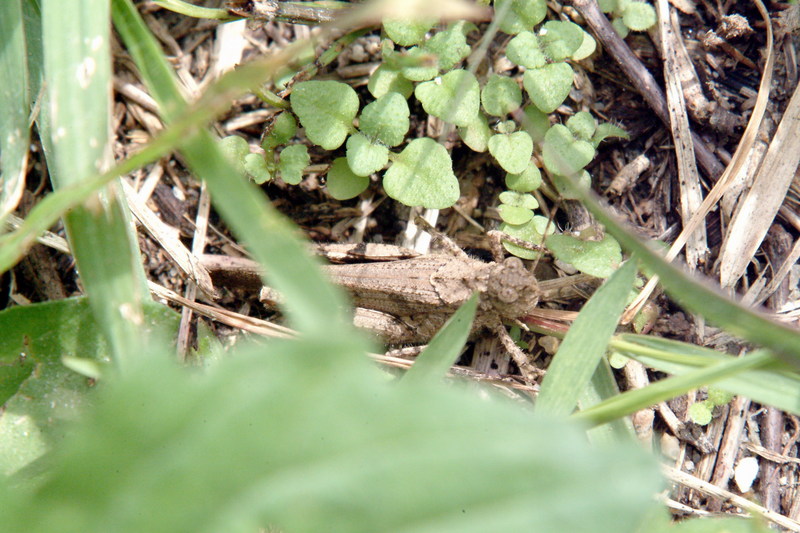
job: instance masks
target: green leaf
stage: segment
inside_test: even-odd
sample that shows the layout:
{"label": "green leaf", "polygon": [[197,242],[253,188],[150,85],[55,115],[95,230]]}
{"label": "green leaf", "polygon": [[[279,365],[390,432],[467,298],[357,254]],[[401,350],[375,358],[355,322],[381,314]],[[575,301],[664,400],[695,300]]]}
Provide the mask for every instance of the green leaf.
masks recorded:
{"label": "green leaf", "polygon": [[346,158],[341,157],[334,160],[327,174],[326,187],[330,195],[337,200],[347,200],[356,197],[368,187],[369,183],[369,177],[365,176],[359,176],[352,172]]}
{"label": "green leaf", "polygon": [[586,141],[575,139],[567,127],[557,123],[547,131],[544,141],[542,155],[545,166],[550,173],[562,175],[572,175],[577,173],[585,167],[595,156],[594,146]]}
{"label": "green leaf", "polygon": [[262,184],[270,180],[271,176],[264,157],[262,154],[252,153],[247,153],[244,158],[244,169],[256,184]]}
{"label": "green leaf", "polygon": [[500,17],[500,29],[505,33],[514,35],[526,30],[530,30],[544,19],[547,11],[546,1],[542,0],[495,0],[495,16]]}
{"label": "green leaf", "polygon": [[615,17],[612,21],[612,26],[619,36],[623,39],[627,37],[629,33],[629,28],[625,24],[622,17]]}
{"label": "green leaf", "polygon": [[280,161],[279,165],[281,176],[284,182],[294,185],[299,184],[302,180],[303,171],[310,164],[310,158],[306,146],[301,144],[297,144],[286,147],[280,152]]}
{"label": "green leaf", "polygon": [[727,404],[732,400],[734,395],[727,391],[716,387],[708,387],[708,396],[707,401],[716,406],[719,405],[723,405]]}
{"label": "green leaf", "polygon": [[610,13],[616,10],[619,0],[598,0],[598,5],[603,13]]}
{"label": "green leaf", "polygon": [[433,79],[439,72],[438,56],[418,47],[412,47],[402,54],[403,59],[402,64],[401,73],[406,79],[419,82]]}
{"label": "green leaf", "polygon": [[598,126],[591,140],[592,144],[596,147],[605,139],[609,137],[617,137],[625,139],[629,139],[630,138],[627,132],[621,128],[610,123],[603,123]]}
{"label": "green leaf", "polygon": [[446,30],[437,33],[422,45],[424,49],[437,55],[439,68],[445,71],[449,71],[457,64],[468,56],[471,51],[471,47],[467,44],[466,37],[470,32],[478,30],[472,22],[462,20],[450,24]]}
{"label": "green leaf", "polygon": [[408,206],[420,206],[433,209],[440,209],[452,206],[458,199],[460,193],[457,179],[452,170],[452,162],[449,154],[445,148],[430,138],[413,139],[395,159],[389,169],[385,172],[383,181],[384,189],[389,196]]}
{"label": "green leaf", "polygon": [[520,107],[522,100],[522,95],[521,90],[516,82],[509,77],[492,74],[481,92],[481,100],[484,110],[489,114],[495,116],[504,116],[514,111]]}
{"label": "green leaf", "polygon": [[413,365],[403,378],[402,385],[406,387],[410,385],[429,386],[442,378],[456,361],[463,350],[470,333],[478,302],[478,294],[474,293],[449,319],[430,341],[428,345],[416,359]]}
{"label": "green leaf", "polygon": [[507,134],[498,134],[491,137],[488,142],[488,149],[503,169],[510,173],[515,174],[522,173],[529,165],[533,150],[533,141],[526,131]]}
{"label": "green leaf", "polygon": [[230,163],[234,165],[242,172],[244,171],[244,157],[250,153],[250,148],[248,142],[244,139],[236,135],[230,135],[219,140],[218,143],[221,149]]}
{"label": "green leaf", "polygon": [[565,516],[572,531],[607,531],[633,533],[656,505],[652,498],[663,486],[654,457],[630,441],[602,447],[589,445],[584,429],[557,419],[538,416],[509,402],[492,401],[461,389],[411,383],[400,387],[388,384],[362,353],[353,353],[344,335],[295,341],[268,341],[261,347],[247,346],[206,373],[188,373],[171,363],[165,354],[143,354],[136,371],[103,387],[83,423],[72,426],[47,476],[32,490],[12,489],[6,480],[0,480],[0,519],[5,530],[33,533],[113,531],[117,533],[177,531],[242,533],[270,529],[291,532],[361,533],[383,531],[462,533],[535,530],[540,533],[564,532]]}
{"label": "green leaf", "polygon": [[704,426],[711,422],[712,418],[712,410],[706,402],[695,402],[688,407],[688,414],[692,421],[697,425]]}
{"label": "green leaf", "polygon": [[407,98],[412,94],[414,88],[412,83],[401,74],[399,70],[391,68],[385,64],[381,64],[372,74],[369,79],[367,87],[372,97],[379,98],[390,92],[395,92],[400,94]]}
{"label": "green leaf", "polygon": [[385,19],[382,21],[384,30],[389,38],[396,43],[402,46],[410,46],[418,44],[423,40],[426,34],[436,23],[436,19],[426,18],[419,18],[415,19]]}
{"label": "green leaf", "polygon": [[[514,225],[503,223],[499,226],[500,231],[512,236],[536,245],[543,245],[544,241],[543,235],[546,229],[548,234],[554,233],[555,228],[546,217],[536,215],[529,221],[521,225]],[[523,259],[533,260],[538,258],[541,254],[537,252],[503,241],[503,247],[510,253]]]}
{"label": "green leaf", "polygon": [[487,150],[488,142],[492,135],[492,131],[488,124],[487,117],[483,114],[479,114],[474,121],[465,127],[458,126],[457,130],[461,139],[468,147],[477,152],[483,152]]}
{"label": "green leaf", "polygon": [[571,59],[575,61],[579,61],[585,59],[593,54],[596,49],[596,40],[587,32],[583,30],[582,31],[583,36],[581,44],[577,50],[572,54]]}
{"label": "green leaf", "polygon": [[415,94],[427,113],[458,126],[469,126],[477,117],[480,109],[480,90],[477,79],[472,73],[464,70],[453,70],[440,78],[419,84],[415,90]]}
{"label": "green leaf", "polygon": [[563,103],[571,90],[574,74],[571,66],[564,62],[547,64],[543,67],[525,71],[523,78],[523,84],[534,105],[544,113],[551,113]]}
{"label": "green leaf", "polygon": [[547,57],[541,49],[538,37],[530,31],[524,31],[515,36],[508,44],[506,50],[506,57],[513,63],[517,65],[523,66],[528,69],[535,69],[543,67],[547,62]]}
{"label": "green leaf", "polygon": [[407,101],[403,96],[395,92],[390,92],[364,107],[359,122],[359,128],[366,136],[379,141],[389,147],[393,147],[402,143],[410,126],[410,113]]}
{"label": "green leaf", "polygon": [[510,206],[517,206],[529,209],[536,209],[539,205],[537,200],[530,194],[513,191],[502,191],[499,196],[499,201]]}
{"label": "green leaf", "polygon": [[[62,359],[67,358],[88,360],[111,368],[110,350],[99,324],[94,318],[86,296],[15,307],[0,312],[0,372],[0,419],[0,472],[6,476],[18,471],[48,451],[57,448],[69,433],[68,422],[74,421],[90,400],[90,394],[94,387],[91,381],[64,366]],[[177,331],[179,315],[165,306],[150,301],[144,305],[144,323],[140,325],[140,332],[153,332],[162,340],[169,338]]]}
{"label": "green leaf", "polygon": [[591,113],[585,111],[581,111],[569,118],[566,123],[567,127],[576,138],[588,141],[591,139],[597,128],[597,124]]}
{"label": "green leaf", "polygon": [[384,168],[388,162],[388,158],[389,150],[385,146],[372,143],[366,136],[361,133],[357,133],[350,136],[346,144],[347,148],[346,153],[347,157],[347,161],[353,173],[359,176],[367,176]]}
{"label": "green leaf", "polygon": [[346,84],[335,81],[308,81],[298,83],[294,88],[290,98],[292,108],[306,131],[306,135],[310,141],[327,150],[333,150],[339,147],[353,128],[352,123],[358,111],[359,103],[358,97],[353,89]]}
{"label": "green leaf", "polygon": [[526,132],[527,131],[535,143],[543,141],[546,133],[550,127],[550,120],[549,116],[541,111],[535,105],[529,105],[524,108],[524,115],[522,125]]}
{"label": "green leaf", "polygon": [[520,192],[529,192],[538,189],[541,185],[542,182],[541,173],[538,167],[531,161],[523,172],[518,174],[514,174],[508,173],[505,178],[505,183],[508,188]]}
{"label": "green leaf", "polygon": [[561,234],[548,236],[546,240],[547,248],[560,260],[572,265],[583,273],[602,278],[608,277],[617,270],[622,260],[621,250],[617,241],[612,236],[607,235],[600,241],[587,241],[569,235]]}
{"label": "green leaf", "polygon": [[[563,176],[556,174],[551,174],[551,182],[556,190],[561,196],[563,199],[574,200],[578,198],[574,190],[574,186],[578,186],[581,190],[586,191],[590,190],[592,181],[590,175],[586,170],[582,170],[578,174],[571,176],[570,180],[568,180]],[[574,182],[571,185],[570,181]]]}
{"label": "green leaf", "polygon": [[604,356],[609,340],[614,333],[621,314],[625,308],[636,272],[636,261],[629,261],[626,265],[615,272],[592,296],[584,306],[563,340],[549,367],[537,399],[536,411],[561,416],[570,414],[576,408],[579,397],[587,387],[600,361]]}
{"label": "green leaf", "polygon": [[564,21],[547,21],[539,31],[539,38],[545,52],[552,61],[561,61],[571,57],[576,52],[583,42],[584,36],[584,32],[581,27],[572,22]]}
{"label": "green leaf", "polygon": [[270,133],[264,136],[262,143],[262,147],[266,151],[270,151],[277,147],[285,144],[295,136],[297,128],[296,121],[290,112],[281,112],[275,118]]}
{"label": "green leaf", "polygon": [[520,225],[525,224],[533,219],[534,213],[530,209],[523,207],[504,204],[500,204],[497,209],[500,216],[504,223],[515,225]]}
{"label": "green leaf", "polygon": [[630,29],[634,31],[645,31],[656,23],[656,15],[655,11],[651,5],[644,2],[636,1],[631,1],[624,7],[623,12],[622,19],[625,25]]}

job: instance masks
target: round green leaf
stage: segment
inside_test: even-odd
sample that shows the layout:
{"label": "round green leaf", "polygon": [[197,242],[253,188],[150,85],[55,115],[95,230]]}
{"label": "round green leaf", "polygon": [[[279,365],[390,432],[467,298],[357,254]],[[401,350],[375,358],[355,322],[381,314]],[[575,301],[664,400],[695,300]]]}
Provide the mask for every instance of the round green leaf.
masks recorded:
{"label": "round green leaf", "polygon": [[437,79],[419,84],[415,90],[415,95],[422,105],[426,112],[458,126],[467,126],[475,120],[479,113],[480,103],[480,90],[477,79],[471,72],[459,69],[452,71]]}
{"label": "round green leaf", "polygon": [[547,131],[550,127],[550,120],[549,116],[541,111],[534,105],[529,105],[524,108],[524,115],[522,123],[523,128],[527,131],[533,140],[537,143],[542,141]]}
{"label": "round green leaf", "polygon": [[326,187],[330,195],[337,200],[345,200],[353,198],[357,196],[367,188],[369,184],[369,178],[365,176],[359,176],[353,173],[346,159],[346,158],[335,158],[327,174]]}
{"label": "round green leaf", "polygon": [[612,26],[619,36],[624,39],[628,36],[630,30],[625,24],[622,17],[615,17],[612,21]]}
{"label": "round green leaf", "polygon": [[349,137],[346,144],[346,158],[352,172],[359,176],[367,176],[385,167],[388,162],[388,158],[389,150],[385,146],[372,143],[363,133],[357,133]]}
{"label": "round green leaf", "polygon": [[539,31],[539,39],[543,46],[545,53],[554,61],[561,61],[570,57],[579,48],[583,41],[583,32],[582,28],[573,22],[563,21],[547,21]]}
{"label": "round green leaf", "polygon": [[610,276],[619,266],[622,260],[620,245],[610,235],[606,235],[602,241],[585,241],[573,236],[560,234],[548,236],[546,240],[547,247],[556,258],[572,265],[583,273],[597,277],[604,278]]}
{"label": "round green leaf", "polygon": [[452,162],[449,154],[445,148],[431,138],[419,138],[411,141],[400,154],[396,156],[391,166],[384,174],[383,185],[386,192],[389,196],[408,206],[419,206],[436,209],[450,207],[457,201],[460,193],[457,179],[452,170]]}
{"label": "round green leaf", "polygon": [[[543,234],[547,228],[548,234],[554,231],[554,225],[549,223],[548,218],[536,214],[532,219],[525,223],[520,225],[514,225],[506,223],[502,223],[499,228],[500,231],[512,236],[536,245],[542,245],[544,240]],[[508,252],[520,258],[532,260],[539,257],[540,252],[533,251],[504,241],[503,246]]]}
{"label": "round green leaf", "polygon": [[489,114],[495,116],[504,116],[514,111],[520,107],[522,100],[522,95],[521,90],[516,82],[509,77],[492,74],[483,89],[481,95],[481,100],[484,110]]}
{"label": "round green leaf", "polygon": [[513,63],[529,69],[534,69],[543,67],[547,62],[547,57],[541,49],[538,37],[529,31],[524,31],[515,36],[508,44],[506,50],[506,57]]}
{"label": "round green leaf", "polygon": [[303,170],[310,164],[310,158],[306,146],[301,144],[288,146],[281,151],[279,165],[281,176],[284,182],[294,185],[299,184],[302,179]]}
{"label": "round green leaf", "polygon": [[439,72],[438,56],[418,47],[413,47],[406,51],[402,56],[402,66],[401,71],[402,76],[409,80],[418,82],[430,80],[437,76]]}
{"label": "round green leaf", "polygon": [[479,152],[483,152],[487,150],[488,140],[492,137],[492,132],[485,115],[479,114],[474,121],[467,126],[457,128],[459,135],[463,142],[474,151]]}
{"label": "round green leaf", "polygon": [[346,84],[335,81],[308,81],[298,83],[294,88],[290,98],[292,108],[306,131],[306,135],[310,141],[327,150],[333,150],[339,147],[353,128],[352,123],[358,111],[359,105],[358,97],[353,89]]}
{"label": "round green leaf", "polygon": [[576,140],[566,126],[558,124],[551,127],[546,134],[542,150],[542,155],[545,166],[550,173],[570,176],[580,171],[594,158],[595,152],[594,147],[588,142],[581,140]]}
{"label": "round green leaf", "polygon": [[571,66],[564,62],[547,64],[544,67],[525,71],[523,79],[523,84],[533,103],[544,113],[551,113],[565,100],[569,93],[573,82],[573,71]]}
{"label": "round green leaf", "polygon": [[265,158],[262,154],[250,153],[244,157],[244,168],[248,175],[252,178],[255,183],[260,185],[271,179],[271,176],[266,164]]}
{"label": "round green leaf", "polygon": [[275,117],[271,131],[262,139],[262,146],[265,151],[270,151],[279,146],[286,144],[296,133],[297,128],[296,121],[290,112],[282,112]]}
{"label": "round green leaf", "polygon": [[624,7],[622,18],[625,26],[634,31],[645,31],[656,23],[656,13],[652,6],[644,2],[635,1],[631,1]]}
{"label": "round green leaf", "polygon": [[581,111],[569,118],[566,123],[567,128],[571,131],[574,136],[580,139],[588,141],[591,139],[595,132],[597,125],[594,117],[589,112]]}
{"label": "round green leaf", "polygon": [[498,212],[502,220],[507,224],[518,225],[524,224],[530,221],[534,215],[532,210],[523,207],[504,204],[498,205]]}
{"label": "round green leaf", "polygon": [[424,49],[437,55],[439,59],[439,68],[446,71],[451,69],[458,63],[468,56],[471,51],[471,47],[467,44],[466,35],[478,28],[473,23],[461,20],[450,24],[446,30],[437,33],[422,45]]}
{"label": "round green leaf", "polygon": [[594,53],[596,49],[596,42],[594,38],[587,32],[582,30],[583,35],[583,39],[578,49],[572,54],[571,59],[578,61],[582,60],[588,57]]}
{"label": "round green leaf", "polygon": [[399,93],[389,92],[363,108],[359,123],[359,129],[370,138],[376,139],[387,146],[393,147],[402,143],[410,126],[410,113],[407,101]]}
{"label": "round green leaf", "polygon": [[390,92],[396,92],[407,98],[413,93],[413,85],[409,80],[402,76],[399,70],[394,69],[383,63],[373,72],[368,81],[367,88],[374,98],[378,98]]}
{"label": "round green leaf", "polygon": [[383,28],[389,38],[396,43],[402,46],[411,46],[417,44],[423,40],[426,34],[436,23],[435,19],[420,19],[415,20],[403,19],[387,19],[383,20]]}
{"label": "round green leaf", "polygon": [[688,414],[692,421],[698,425],[703,426],[707,425],[712,419],[712,409],[704,402],[696,402],[689,406],[688,410]]}
{"label": "round green leaf", "polygon": [[525,132],[518,132],[510,134],[498,134],[491,137],[488,142],[488,148],[490,152],[505,171],[514,174],[522,173],[529,165],[533,150],[533,142],[530,136]]}
{"label": "round green leaf", "polygon": [[547,11],[546,0],[495,0],[495,16],[503,17],[500,20],[500,29],[507,34],[517,34],[523,31],[530,30],[544,19]]}
{"label": "round green leaf", "polygon": [[511,206],[521,207],[529,210],[536,209],[539,205],[537,200],[532,195],[515,191],[504,191],[499,194],[499,199],[501,203]]}
{"label": "round green leaf", "polygon": [[523,172],[519,174],[508,173],[505,178],[505,184],[509,189],[520,192],[529,192],[538,189],[541,185],[542,182],[541,173],[538,167],[531,161]]}

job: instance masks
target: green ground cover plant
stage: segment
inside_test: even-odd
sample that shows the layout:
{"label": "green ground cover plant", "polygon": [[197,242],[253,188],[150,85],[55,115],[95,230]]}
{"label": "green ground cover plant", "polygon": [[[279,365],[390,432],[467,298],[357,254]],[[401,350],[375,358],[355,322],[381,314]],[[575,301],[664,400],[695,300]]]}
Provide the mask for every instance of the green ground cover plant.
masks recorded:
{"label": "green ground cover plant", "polygon": [[[279,54],[254,61],[223,77],[191,105],[184,100],[165,56],[130,0],[93,0],[67,5],[56,0],[13,0],[0,4],[4,44],[18,54],[2,54],[0,69],[11,74],[3,103],[16,106],[2,121],[4,196],[25,167],[28,117],[40,95],[44,99],[34,123],[45,150],[54,189],[17,228],[0,235],[0,270],[8,270],[42,232],[63,216],[86,296],[0,311],[0,444],[0,522],[6,531],[383,531],[723,531],[761,531],[758,521],[688,521],[674,528],[654,495],[664,487],[655,459],[633,442],[624,415],[707,384],[800,414],[800,336],[726,300],[667,264],[604,213],[580,181],[602,138],[623,133],[582,113],[552,127],[547,115],[564,102],[568,64],[591,37],[573,23],[545,22],[546,4],[519,0],[498,1],[492,27],[523,40],[511,48],[527,71],[522,84],[531,105],[522,106],[522,91],[502,75],[479,81],[471,70],[453,68],[470,53],[461,44],[471,23],[457,21],[432,32],[436,22],[385,21],[387,66],[369,90],[375,100],[363,105],[345,87],[311,79],[295,85],[287,107],[262,143],[267,158],[230,139],[222,147],[205,127],[240,93],[259,90],[293,63],[309,43],[295,43]],[[383,171],[384,190],[411,205],[453,204],[451,155],[432,138],[407,139],[408,99],[412,92],[426,111],[457,128],[465,144],[488,150],[508,176],[500,199],[507,232],[534,242],[546,232],[532,192],[542,185],[542,170],[529,162],[538,149],[549,177],[563,176],[563,191],[586,202],[616,240],[596,243],[610,259],[603,261],[560,234],[545,243],[583,270],[610,277],[588,303],[562,343],[533,408],[491,393],[475,395],[474,385],[442,377],[461,351],[475,310],[475,299],[455,314],[405,376],[384,372],[365,357],[373,347],[353,329],[343,294],[325,280],[291,225],[244,175],[263,181],[277,173],[288,183],[298,182],[310,158],[305,144],[290,143],[299,122],[309,140],[327,150],[345,146],[346,155],[331,162],[328,187],[341,198],[359,194],[371,173]],[[171,341],[177,319],[172,310],[150,302],[130,220],[114,184],[118,177],[176,150],[210,189],[218,212],[267,270],[267,281],[286,296],[285,310],[297,339],[250,340],[223,355],[210,339],[201,344],[198,368],[182,367],[175,360]],[[690,310],[763,347],[741,358],[673,341],[613,333],[637,270],[635,259],[612,271],[622,258],[618,243],[661,277],[668,290]],[[162,113],[167,128],[138,153],[115,164],[110,158],[111,21]],[[619,394],[604,355],[609,348],[674,376],[638,391]],[[358,28],[368,21],[356,10],[341,18],[341,29]],[[340,106],[321,112],[320,97],[335,93]]]}

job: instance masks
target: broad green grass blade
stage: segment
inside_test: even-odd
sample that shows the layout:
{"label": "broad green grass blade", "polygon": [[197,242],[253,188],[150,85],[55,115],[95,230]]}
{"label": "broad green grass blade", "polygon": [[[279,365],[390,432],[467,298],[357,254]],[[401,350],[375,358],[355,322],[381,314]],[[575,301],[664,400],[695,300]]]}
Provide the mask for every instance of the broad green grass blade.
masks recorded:
{"label": "broad green grass blade", "polygon": [[628,261],[609,278],[586,303],[565,337],[544,378],[536,406],[537,410],[547,414],[567,415],[575,409],[579,398],[589,383],[598,363],[605,353],[608,343],[616,328],[620,315],[624,309],[636,271],[636,261]]}
{"label": "broad green grass blade", "polygon": [[467,302],[458,309],[439,332],[432,339],[425,350],[418,356],[413,365],[403,378],[403,385],[429,383],[440,379],[455,362],[463,349],[469,334],[479,300],[475,293]]}
{"label": "broad green grass blade", "polygon": [[[682,375],[700,368],[705,368],[722,362],[734,360],[732,356],[721,354],[712,350],[667,339],[635,335],[623,335],[613,343],[616,349],[652,368],[675,375]],[[769,368],[753,370],[718,381],[714,386],[734,394],[745,396],[765,405],[770,405],[791,413],[800,414],[800,375],[776,360]]]}
{"label": "broad green grass blade", "polygon": [[[66,187],[83,181],[111,166],[111,72],[109,6],[105,0],[63,3],[56,0],[44,0],[42,14],[42,27],[44,50],[44,77],[47,94],[39,122],[39,130],[47,158],[52,182],[55,188]],[[115,188],[110,188],[67,214],[65,220],[69,239],[84,286],[98,321],[106,333],[117,363],[123,365],[141,354],[146,344],[140,330],[143,319],[141,300],[148,297],[133,227]]]}
{"label": "broad green grass blade", "polygon": [[0,101],[0,156],[0,220],[0,233],[2,233],[3,220],[18,204],[24,188],[29,139],[28,117],[30,106],[25,27],[24,22],[22,0],[6,0],[0,3],[0,38],[2,42],[2,52],[0,56]]}
{"label": "broad green grass blade", "polygon": [[617,418],[631,414],[636,411],[677,396],[694,389],[707,385],[716,383],[736,375],[769,365],[774,361],[774,356],[765,349],[740,358],[735,358],[677,376],[658,381],[644,388],[626,392],[574,415],[575,419],[586,421],[594,425],[606,423]]}
{"label": "broad green grass blade", "polygon": [[793,364],[796,368],[800,368],[800,335],[797,331],[773,321],[756,311],[750,310],[723,296],[717,291],[711,288],[713,282],[704,283],[688,275],[664,260],[619,223],[600,204],[595,195],[573,187],[575,193],[593,214],[619,242],[625,248],[636,255],[643,263],[659,276],[668,293],[689,310],[705,317],[710,321],[723,328],[752,342],[771,349],[778,356]]}
{"label": "broad green grass blade", "polygon": [[[261,191],[247,182],[223,156],[210,134],[199,130],[182,143],[181,149],[193,171],[208,184],[215,205],[233,229],[249,247],[256,259],[267,267],[267,280],[286,296],[286,309],[293,324],[298,330],[326,335],[332,330],[352,328],[350,319],[346,317],[344,299],[340,291],[324,280],[315,262],[307,255],[301,243],[294,235],[295,228],[269,204]],[[176,78],[157,43],[142,21],[137,11],[128,0],[112,0],[115,25],[139,69],[146,84],[157,101],[167,122],[175,121],[187,107],[177,88]],[[256,72],[242,68],[236,76],[225,78],[205,96],[211,99],[227,98],[245,90],[252,84]],[[267,63],[260,73],[262,77],[274,74],[278,65]]]}
{"label": "broad green grass blade", "polygon": [[654,458],[633,443],[604,447],[589,445],[582,430],[565,421],[539,416],[510,403],[485,400],[458,388],[420,386],[398,387],[387,383],[365,359],[348,359],[338,352],[359,348],[342,335],[329,338],[273,342],[259,348],[248,347],[202,375],[188,375],[163,357],[149,358],[133,373],[103,387],[85,424],[70,433],[50,472],[34,492],[5,490],[0,479],[0,521],[8,531],[45,532],[55,531],[137,533],[146,531],[245,532],[268,530],[299,532],[483,533],[490,531],[584,532],[607,531],[633,533],[655,503],[653,496],[662,484]]}

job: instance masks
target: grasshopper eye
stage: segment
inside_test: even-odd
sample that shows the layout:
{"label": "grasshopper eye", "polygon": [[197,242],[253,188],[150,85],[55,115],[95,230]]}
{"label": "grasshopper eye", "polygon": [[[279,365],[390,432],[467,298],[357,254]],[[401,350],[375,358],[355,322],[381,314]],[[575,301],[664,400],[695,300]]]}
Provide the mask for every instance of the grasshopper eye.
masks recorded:
{"label": "grasshopper eye", "polygon": [[504,303],[512,303],[516,301],[518,296],[516,291],[508,287],[499,290],[497,294],[498,299]]}

